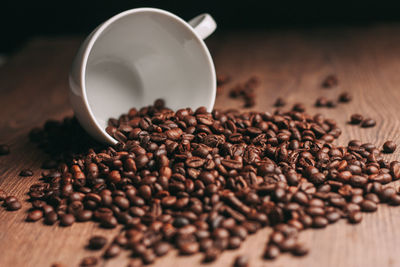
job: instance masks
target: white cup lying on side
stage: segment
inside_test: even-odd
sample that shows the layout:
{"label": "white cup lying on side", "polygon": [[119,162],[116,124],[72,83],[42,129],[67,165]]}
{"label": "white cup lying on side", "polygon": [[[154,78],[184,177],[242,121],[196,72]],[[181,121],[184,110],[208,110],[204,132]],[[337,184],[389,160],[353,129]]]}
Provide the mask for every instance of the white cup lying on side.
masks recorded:
{"label": "white cup lying on side", "polygon": [[104,143],[117,144],[116,140],[105,131],[108,119],[126,113],[132,107],[140,108],[152,104],[155,100],[160,98],[165,100],[167,106],[173,109],[189,107],[195,109],[200,106],[205,106],[209,112],[213,109],[216,93],[216,74],[211,56],[203,40],[211,34],[216,28],[216,23],[210,15],[202,14],[187,22],[166,11],[153,8],[138,8],[119,13],[99,26],[89,35],[81,46],[74,60],[69,78],[70,88],[70,98],[75,114],[83,128],[94,138]]}

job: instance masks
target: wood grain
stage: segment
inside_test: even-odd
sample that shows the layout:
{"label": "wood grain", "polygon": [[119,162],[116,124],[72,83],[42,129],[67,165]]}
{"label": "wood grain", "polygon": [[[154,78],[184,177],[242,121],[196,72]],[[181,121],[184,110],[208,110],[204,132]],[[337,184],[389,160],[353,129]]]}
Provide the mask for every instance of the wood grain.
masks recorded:
{"label": "wood grain", "polygon": [[[218,97],[216,103],[217,108],[237,108],[243,102],[227,98],[229,86],[246,79],[254,74],[260,77],[261,85],[257,90],[257,104],[255,110],[272,110],[272,104],[278,96],[288,97],[289,105],[299,102],[305,103],[309,113],[320,113],[337,120],[344,132],[338,142],[345,145],[351,138],[382,145],[388,138],[400,144],[400,45],[400,25],[379,25],[353,28],[338,28],[305,30],[285,30],[247,33],[215,34],[208,42],[219,73],[231,74],[233,80]],[[25,194],[32,183],[36,182],[40,175],[40,164],[47,156],[28,141],[27,134],[32,127],[39,126],[48,118],[59,119],[73,114],[67,98],[68,87],[67,76],[72,59],[80,43],[80,38],[34,39],[0,69],[0,143],[10,144],[12,151],[11,155],[0,157],[0,188],[23,199],[27,199]],[[250,237],[239,250],[225,252],[217,262],[207,266],[230,266],[236,254],[248,254],[251,258],[251,266],[319,267],[324,266],[400,266],[398,254],[400,243],[400,208],[381,205],[377,213],[365,214],[361,224],[354,226],[341,221],[322,230],[309,230],[302,233],[301,238],[312,249],[308,256],[301,258],[285,255],[272,262],[262,260],[261,256],[270,229],[265,229]],[[111,238],[119,229],[109,230],[100,229],[93,223],[77,223],[69,228],[24,222],[28,203],[24,203],[21,211],[7,212],[0,208],[0,266],[49,266],[55,262],[61,262],[68,266],[77,266],[82,257],[95,254],[84,249],[88,238],[93,234],[104,234]],[[323,95],[335,99],[341,91],[350,91],[354,97],[353,103],[340,105],[335,109],[316,109],[313,105],[317,97]],[[202,256],[182,257],[173,252],[155,262],[154,266],[198,266]],[[350,115],[356,112],[375,118],[378,123],[375,128],[364,129],[346,124]],[[324,77],[332,72],[339,77],[340,83],[336,89],[321,89],[320,84]],[[124,255],[103,263],[98,266],[125,266],[129,259]],[[19,171],[26,167],[32,168],[36,175],[32,178],[22,178],[18,176]],[[399,159],[399,152],[396,152],[387,159]]]}

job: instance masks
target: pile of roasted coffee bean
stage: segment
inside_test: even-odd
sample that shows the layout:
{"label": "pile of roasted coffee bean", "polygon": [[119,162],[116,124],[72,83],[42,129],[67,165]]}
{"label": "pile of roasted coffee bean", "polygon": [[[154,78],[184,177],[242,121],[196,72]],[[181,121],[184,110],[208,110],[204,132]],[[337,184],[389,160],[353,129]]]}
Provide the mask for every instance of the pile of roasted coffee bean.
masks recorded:
{"label": "pile of roasted coffee bean", "polygon": [[[381,202],[400,206],[400,195],[394,187],[387,184],[400,178],[400,163],[396,161],[389,163],[382,157],[382,150],[369,143],[353,140],[346,146],[337,146],[332,143],[342,133],[335,121],[319,114],[314,116],[304,113],[304,106],[299,104],[289,112],[277,111],[273,114],[266,112],[240,112],[235,110],[207,112],[203,107],[194,111],[189,108],[173,111],[165,107],[163,100],[157,100],[154,105],[137,110],[133,108],[116,119],[110,119],[107,131],[120,142],[114,147],[105,147],[94,142],[81,129],[75,119],[67,119],[62,122],[48,122],[43,129],[34,129],[29,137],[52,155],[53,159],[44,163],[43,180],[31,186],[29,193],[32,207],[27,217],[28,222],[43,219],[44,223],[68,226],[76,222],[97,221],[101,227],[112,228],[123,225],[122,231],[114,238],[95,236],[88,241],[87,247],[94,250],[104,249],[104,259],[115,257],[124,249],[132,251],[131,267],[152,263],[175,247],[183,256],[204,252],[204,262],[215,261],[224,250],[239,248],[247,236],[266,226],[274,228],[270,238],[266,238],[265,259],[272,259],[285,252],[299,256],[307,254],[308,248],[298,240],[299,231],[309,228],[322,228],[343,218],[354,224],[362,221],[362,212],[375,212]],[[0,191],[0,198],[5,199],[10,210],[21,208],[19,202]],[[101,259],[88,256],[82,260],[81,266],[95,266]],[[234,259],[233,266],[247,266],[249,261],[245,254]],[[385,154],[395,151],[396,145],[389,141],[383,147]]]}

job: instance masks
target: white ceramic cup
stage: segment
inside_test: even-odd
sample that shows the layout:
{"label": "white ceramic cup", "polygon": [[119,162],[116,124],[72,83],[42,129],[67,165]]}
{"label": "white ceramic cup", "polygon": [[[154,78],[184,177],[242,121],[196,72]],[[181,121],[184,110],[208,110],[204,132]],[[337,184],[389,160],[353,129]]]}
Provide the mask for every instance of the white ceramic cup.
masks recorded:
{"label": "white ceramic cup", "polygon": [[203,39],[210,35],[216,28],[216,23],[209,14],[203,14],[187,22],[169,12],[153,8],[139,8],[126,11],[116,15],[99,26],[89,35],[81,46],[74,60],[69,78],[70,88],[70,98],[75,114],[83,128],[93,137],[99,141],[111,144],[117,144],[116,140],[105,131],[108,119],[126,113],[133,107],[139,108],[152,104],[158,98],[164,99],[168,107],[175,109],[190,107],[194,109],[200,106],[205,106],[210,112],[214,104],[216,92],[216,75],[212,59]]}

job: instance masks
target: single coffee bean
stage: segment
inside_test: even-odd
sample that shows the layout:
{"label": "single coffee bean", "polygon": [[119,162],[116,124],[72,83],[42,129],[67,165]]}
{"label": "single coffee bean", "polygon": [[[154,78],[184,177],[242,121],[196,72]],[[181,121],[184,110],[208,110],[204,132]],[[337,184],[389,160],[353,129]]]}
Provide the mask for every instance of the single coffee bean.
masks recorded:
{"label": "single coffee bean", "polygon": [[352,116],[351,114],[350,123],[353,124],[360,124],[363,120],[363,116],[359,114],[353,114]]}
{"label": "single coffee bean", "polygon": [[11,211],[15,211],[21,209],[22,205],[21,204],[18,200],[11,202],[7,204],[7,210]]}
{"label": "single coffee bean", "polygon": [[356,212],[351,212],[348,217],[349,222],[355,224],[360,223],[362,220],[362,213],[358,211],[354,211]]}
{"label": "single coffee bean", "polygon": [[344,92],[340,94],[338,99],[340,103],[341,102],[346,103],[351,101],[352,100],[352,96],[347,92]]}
{"label": "single coffee bean", "polygon": [[275,107],[282,107],[286,105],[286,100],[284,98],[278,97],[280,98],[277,98],[274,104]]}
{"label": "single coffee bean", "polygon": [[308,254],[309,250],[306,246],[305,244],[301,243],[297,243],[294,247],[291,252],[292,252],[293,255],[298,256],[303,256],[307,254]]}
{"label": "single coffee bean", "polygon": [[377,204],[374,202],[370,200],[366,200],[362,201],[360,205],[362,210],[368,212],[372,212],[377,210]]}
{"label": "single coffee bean", "polygon": [[10,149],[8,145],[2,144],[0,144],[0,156],[4,155],[8,155],[10,153]]}
{"label": "single coffee bean", "polygon": [[118,245],[114,244],[113,244],[107,248],[104,253],[104,257],[107,258],[111,258],[115,257],[120,254],[121,250],[121,249]]}
{"label": "single coffee bean", "polygon": [[93,250],[97,250],[101,249],[106,245],[107,241],[107,239],[105,237],[101,236],[94,236],[90,238],[89,241],[88,247]]}
{"label": "single coffee bean", "polygon": [[180,253],[184,255],[190,255],[194,254],[199,251],[199,244],[196,242],[187,242],[189,243],[184,243],[179,249]]}
{"label": "single coffee bean", "polygon": [[24,177],[33,176],[33,174],[32,170],[28,169],[23,169],[19,174],[19,175]]}
{"label": "single coffee bean", "polygon": [[244,255],[239,255],[241,256],[237,256],[234,261],[233,266],[236,267],[248,267],[249,265],[249,259],[248,257]]}
{"label": "single coffee bean", "polygon": [[264,258],[269,259],[274,259],[279,256],[280,252],[279,248],[275,245],[270,244],[269,246],[268,244],[266,250],[264,254]]}
{"label": "single coffee bean", "polygon": [[313,227],[318,228],[322,228],[326,227],[328,223],[328,219],[324,218],[326,217],[320,216],[316,216],[315,218],[314,216],[313,223]]}
{"label": "single coffee bean", "polygon": [[96,266],[98,262],[98,259],[96,257],[92,256],[88,256],[88,257],[83,258],[80,263],[80,266],[83,267],[89,267]]}
{"label": "single coffee bean", "polygon": [[168,253],[171,249],[171,245],[165,242],[160,242],[156,244],[154,248],[154,253],[158,256],[160,257],[163,256]]}
{"label": "single coffee bean", "polygon": [[29,212],[26,220],[32,222],[37,221],[43,217],[43,211],[39,210],[33,210]]}
{"label": "single coffee bean", "polygon": [[338,80],[337,76],[333,75],[328,75],[324,80],[322,83],[322,87],[326,88],[330,88],[334,87],[338,85]]}
{"label": "single coffee bean", "polygon": [[127,266],[128,267],[142,267],[143,265],[143,263],[142,259],[138,258],[133,258],[135,259],[131,259]]}
{"label": "single coffee bean", "polygon": [[393,141],[386,141],[383,145],[383,151],[386,153],[393,153],[396,149],[397,146],[396,145]]}
{"label": "single coffee bean", "polygon": [[58,216],[56,212],[52,211],[48,213],[47,212],[45,216],[45,220],[44,220],[46,224],[51,225],[52,225],[58,220]]}
{"label": "single coffee bean", "polygon": [[361,127],[365,128],[374,127],[376,124],[375,120],[374,120],[370,118],[368,118],[364,119],[361,123]]}
{"label": "single coffee bean", "polygon": [[75,221],[75,217],[71,214],[65,214],[60,217],[60,225],[63,226],[68,226],[72,225]]}

